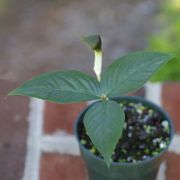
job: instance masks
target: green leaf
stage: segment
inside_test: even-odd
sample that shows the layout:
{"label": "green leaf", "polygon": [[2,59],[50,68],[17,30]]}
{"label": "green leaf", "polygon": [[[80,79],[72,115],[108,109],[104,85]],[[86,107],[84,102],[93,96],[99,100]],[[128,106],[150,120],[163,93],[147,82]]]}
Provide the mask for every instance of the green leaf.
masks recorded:
{"label": "green leaf", "polygon": [[166,63],[173,58],[173,56],[168,54],[163,53],[151,52],[134,52],[136,53],[131,53],[118,59],[108,67],[104,73],[102,74],[101,79],[100,85],[104,94],[110,97],[114,97],[117,96],[134,91],[138,89],[143,86],[146,81],[151,77],[153,73],[159,69],[162,65]]}
{"label": "green leaf", "polygon": [[83,41],[89,45],[91,49],[101,51],[101,39],[100,35],[92,35],[90,36],[85,36],[83,37]]}
{"label": "green leaf", "polygon": [[119,104],[114,101],[110,100],[106,101],[101,101],[93,105],[86,113],[84,117],[84,124],[87,131],[88,135],[95,146],[99,151],[103,157],[107,165],[109,166],[112,160],[111,159],[112,154],[115,148],[118,141],[121,136],[124,125],[124,120],[125,118],[123,110],[120,106]]}
{"label": "green leaf", "polygon": [[92,100],[99,99],[99,83],[96,79],[81,72],[77,71],[56,71],[58,72],[53,72],[44,74],[36,77],[26,82],[21,86],[8,94],[11,95],[22,95],[34,97],[47,100],[58,103],[64,103],[79,102]]}

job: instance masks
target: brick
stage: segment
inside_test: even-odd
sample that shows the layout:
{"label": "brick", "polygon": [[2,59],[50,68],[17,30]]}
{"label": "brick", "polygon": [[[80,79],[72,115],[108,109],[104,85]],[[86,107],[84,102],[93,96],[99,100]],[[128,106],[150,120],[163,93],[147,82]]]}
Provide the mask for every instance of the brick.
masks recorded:
{"label": "brick", "polygon": [[179,179],[180,175],[180,155],[179,155],[172,153],[167,153],[166,157],[167,161],[167,167],[166,174],[167,180],[175,180]]}
{"label": "brick", "polygon": [[5,180],[20,180],[22,177],[24,166],[26,150],[27,129],[27,125],[28,107],[29,102],[28,98],[22,97],[9,97],[5,98],[9,91],[16,87],[18,85],[17,84],[9,81],[1,80],[0,81],[0,117],[0,179]]}
{"label": "brick", "polygon": [[167,111],[174,122],[175,124],[175,128],[177,132],[180,132],[180,100],[180,83],[172,83],[168,82],[170,83],[164,83],[162,87],[162,101],[164,109]]}
{"label": "brick", "polygon": [[40,180],[85,180],[86,178],[86,174],[84,164],[81,158],[81,157],[76,156],[72,156],[55,154],[43,154],[41,161],[40,178]]}
{"label": "brick", "polygon": [[66,104],[57,104],[48,102],[47,101],[45,105],[44,120],[44,133],[49,134],[51,134],[59,130],[64,130],[68,132],[68,133],[72,133],[73,131],[73,125],[78,115],[86,105],[85,103]]}

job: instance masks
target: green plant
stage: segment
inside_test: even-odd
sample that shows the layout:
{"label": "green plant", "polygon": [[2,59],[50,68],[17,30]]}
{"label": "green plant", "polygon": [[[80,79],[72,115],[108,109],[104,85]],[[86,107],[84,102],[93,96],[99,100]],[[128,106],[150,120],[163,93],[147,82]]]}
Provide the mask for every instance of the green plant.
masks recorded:
{"label": "green plant", "polygon": [[180,1],[178,0],[166,0],[162,5],[161,12],[158,14],[157,19],[158,24],[162,24],[157,33],[158,34],[152,35],[152,36],[149,41],[149,49],[163,52],[167,52],[176,54],[177,58],[173,61],[168,62],[164,67],[153,76],[151,80],[155,82],[160,81],[179,81],[180,79],[180,53],[179,49],[180,45],[180,20],[179,22],[180,16]]}
{"label": "green plant", "polygon": [[117,102],[113,101],[113,97],[125,94],[136,90],[143,86],[144,83],[150,78],[153,73],[170,60],[174,57],[168,54],[155,52],[139,52],[131,53],[118,59],[106,68],[105,72],[101,73],[102,60],[101,39],[99,35],[92,35],[94,36],[83,37],[84,41],[94,50],[95,54],[94,70],[97,78],[92,77],[84,73],[77,71],[60,71],[43,74],[28,81],[13,91],[8,94],[11,95],[21,95],[30,96],[54,102],[59,103],[66,103],[79,102],[93,100],[100,100],[90,108],[86,113],[84,119],[84,124],[88,134],[96,147],[102,155],[107,165],[109,166],[111,162],[111,156],[118,140],[121,136],[124,125],[125,116],[122,108]]}

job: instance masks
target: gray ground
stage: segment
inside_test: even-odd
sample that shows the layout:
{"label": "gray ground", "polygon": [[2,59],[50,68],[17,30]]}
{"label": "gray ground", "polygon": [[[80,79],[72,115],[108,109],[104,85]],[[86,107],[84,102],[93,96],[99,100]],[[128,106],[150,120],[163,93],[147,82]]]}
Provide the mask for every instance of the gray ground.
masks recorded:
{"label": "gray ground", "polygon": [[158,0],[121,0],[117,1],[97,0],[78,0],[74,1],[68,0],[64,1],[56,0],[0,0],[1,5],[4,1],[4,9],[2,5],[0,10],[1,14],[0,45],[0,79],[24,80],[40,72],[45,72],[49,70],[64,69],[77,69],[89,72],[92,72],[93,60],[93,55],[85,45],[80,42],[80,36],[91,33],[100,33],[102,36],[104,44],[104,65],[128,51],[143,49],[147,47],[147,38],[152,30],[152,20],[158,9]]}

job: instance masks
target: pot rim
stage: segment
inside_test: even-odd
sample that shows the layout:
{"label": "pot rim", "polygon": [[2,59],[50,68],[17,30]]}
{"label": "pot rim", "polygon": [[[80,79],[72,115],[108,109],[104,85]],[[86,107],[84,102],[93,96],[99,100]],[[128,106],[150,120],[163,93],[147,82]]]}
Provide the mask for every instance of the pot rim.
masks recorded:
{"label": "pot rim", "polygon": [[[168,149],[170,145],[171,145],[175,130],[174,129],[174,125],[170,117],[167,112],[164,111],[161,107],[150,101],[141,97],[133,96],[119,96],[121,97],[115,97],[110,99],[113,100],[117,100],[115,101],[125,100],[129,100],[133,102],[141,102],[145,105],[147,105],[155,109],[160,112],[164,116],[166,120],[168,120],[170,127],[170,141],[167,147],[161,151],[161,152],[157,154],[152,157],[148,158],[148,159],[136,162],[113,162],[112,160],[111,165],[116,166],[120,165],[127,166],[142,165],[145,163],[151,162],[152,161],[163,155]],[[83,117],[87,110],[96,103],[100,101],[98,100],[89,105],[81,111],[75,122],[74,127],[74,134],[77,140],[80,147],[81,148],[89,154],[89,156],[93,158],[102,162],[104,162],[105,161],[101,158],[97,156],[92,153],[80,143],[80,141],[77,130],[78,124],[78,123]]]}

